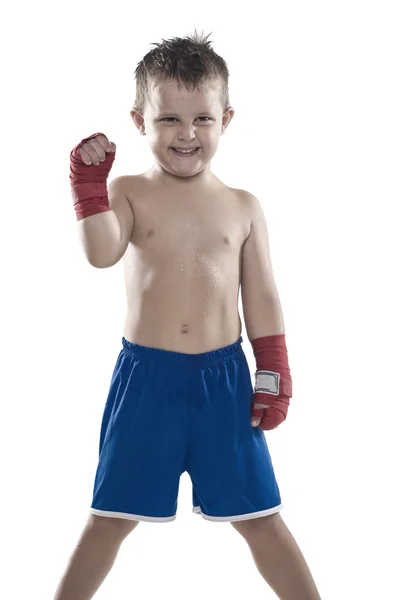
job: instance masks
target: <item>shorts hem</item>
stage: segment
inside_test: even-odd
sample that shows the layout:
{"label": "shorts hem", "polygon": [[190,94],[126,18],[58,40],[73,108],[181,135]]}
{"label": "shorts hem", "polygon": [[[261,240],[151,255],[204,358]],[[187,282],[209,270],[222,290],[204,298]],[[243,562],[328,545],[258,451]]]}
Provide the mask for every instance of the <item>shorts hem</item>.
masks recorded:
{"label": "shorts hem", "polygon": [[284,508],[283,504],[279,504],[278,506],[256,512],[230,516],[224,516],[222,517],[209,515],[201,511],[200,506],[193,507],[192,512],[201,515],[205,520],[225,522],[227,521],[232,522],[247,520],[261,517],[273,514],[280,511]]}
{"label": "shorts hem", "polygon": [[90,507],[90,512],[95,515],[100,516],[115,518],[121,518],[129,520],[134,520],[152,522],[167,522],[172,521],[176,519],[176,514],[171,516],[163,517],[155,517],[147,515],[141,515],[130,513],[126,513],[113,511],[109,511],[97,509]]}

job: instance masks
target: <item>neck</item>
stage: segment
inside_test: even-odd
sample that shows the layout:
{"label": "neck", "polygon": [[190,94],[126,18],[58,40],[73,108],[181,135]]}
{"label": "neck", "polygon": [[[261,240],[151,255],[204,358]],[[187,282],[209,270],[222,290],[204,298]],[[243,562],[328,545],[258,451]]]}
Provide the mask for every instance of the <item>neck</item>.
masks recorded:
{"label": "neck", "polygon": [[155,162],[152,168],[146,173],[150,179],[156,180],[166,185],[172,184],[173,185],[186,185],[188,186],[201,183],[202,184],[209,184],[215,182],[216,178],[214,174],[211,172],[210,165],[208,165],[200,172],[192,176],[185,177],[173,174],[167,171],[157,162]]}

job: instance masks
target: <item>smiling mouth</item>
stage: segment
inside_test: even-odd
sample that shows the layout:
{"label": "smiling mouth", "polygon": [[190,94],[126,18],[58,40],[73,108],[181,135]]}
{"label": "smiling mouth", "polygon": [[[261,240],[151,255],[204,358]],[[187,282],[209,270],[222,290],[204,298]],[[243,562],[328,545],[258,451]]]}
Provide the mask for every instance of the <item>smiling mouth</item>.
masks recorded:
{"label": "smiling mouth", "polygon": [[192,156],[198,152],[199,148],[199,147],[192,148],[190,149],[178,148],[172,147],[171,149],[177,156],[184,157],[188,157]]}

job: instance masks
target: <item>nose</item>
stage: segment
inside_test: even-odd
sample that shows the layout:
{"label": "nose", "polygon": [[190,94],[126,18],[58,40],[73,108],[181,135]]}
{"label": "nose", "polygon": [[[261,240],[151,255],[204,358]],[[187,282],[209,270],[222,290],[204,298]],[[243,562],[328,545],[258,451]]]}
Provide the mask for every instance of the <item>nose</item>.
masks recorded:
{"label": "nose", "polygon": [[195,135],[194,131],[193,126],[189,125],[190,126],[181,125],[178,132],[178,139],[181,141],[190,141],[194,139]]}

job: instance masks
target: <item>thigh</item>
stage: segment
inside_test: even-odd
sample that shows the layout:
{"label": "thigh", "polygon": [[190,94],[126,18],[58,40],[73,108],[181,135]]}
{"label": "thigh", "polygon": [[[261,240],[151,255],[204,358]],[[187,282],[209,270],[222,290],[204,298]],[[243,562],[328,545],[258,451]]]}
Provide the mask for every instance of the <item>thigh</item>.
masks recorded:
{"label": "thigh", "polygon": [[232,517],[247,518],[252,514],[260,516],[277,510],[280,505],[280,495],[264,433],[260,429],[251,427],[251,404],[253,396],[253,388],[245,354],[241,352],[202,373],[203,394],[196,402],[196,414],[192,414],[188,458],[188,471],[193,483],[193,503],[195,510],[198,505],[201,513],[208,516],[228,520]]}
{"label": "thigh", "polygon": [[270,515],[244,520],[232,522],[231,524],[247,541],[251,541],[257,539],[266,532],[273,532],[283,520],[282,519],[280,512],[276,512]]}
{"label": "thigh", "polygon": [[104,531],[113,533],[124,536],[128,535],[129,533],[133,531],[140,522],[132,519],[100,516],[94,514],[90,514],[87,523],[87,528],[93,529],[97,531]]}
{"label": "thigh", "polygon": [[174,390],[171,386],[171,375],[161,362],[155,363],[144,356],[137,358],[123,353],[115,368],[102,420],[99,461],[96,472],[91,509],[99,516],[120,517],[155,520],[172,519],[175,515],[180,476],[183,470],[187,437],[185,415],[181,403],[174,403]]}

